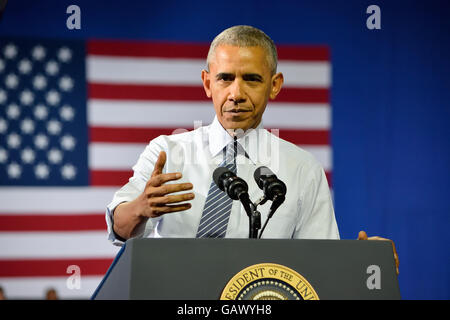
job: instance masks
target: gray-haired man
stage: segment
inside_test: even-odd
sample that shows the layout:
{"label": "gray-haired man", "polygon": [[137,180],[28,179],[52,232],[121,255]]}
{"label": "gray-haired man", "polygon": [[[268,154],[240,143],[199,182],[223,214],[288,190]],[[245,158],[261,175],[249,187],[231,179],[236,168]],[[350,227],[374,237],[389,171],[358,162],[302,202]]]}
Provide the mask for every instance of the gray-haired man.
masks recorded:
{"label": "gray-haired man", "polygon": [[[233,163],[228,163],[249,185],[250,199],[258,199],[263,194],[253,179],[253,173],[260,165],[268,165],[287,186],[286,200],[273,217],[263,235],[267,238],[303,238],[340,239],[327,181],[322,167],[309,153],[263,129],[262,117],[269,99],[275,99],[283,85],[283,74],[277,72],[277,53],[273,41],[261,30],[248,26],[235,26],[220,33],[211,44],[207,59],[207,68],[200,73],[206,95],[212,99],[216,115],[211,125],[181,134],[159,137],[150,142],[133,168],[134,174],[128,183],[117,192],[106,210],[110,239],[117,244],[132,237],[217,237],[248,238],[248,216],[238,201],[226,205],[226,195],[215,190],[211,181],[213,172],[220,164],[224,165],[231,144],[237,140],[239,152],[235,149]],[[259,207],[263,221],[267,219],[270,203]],[[364,232],[359,238],[367,238]]]}

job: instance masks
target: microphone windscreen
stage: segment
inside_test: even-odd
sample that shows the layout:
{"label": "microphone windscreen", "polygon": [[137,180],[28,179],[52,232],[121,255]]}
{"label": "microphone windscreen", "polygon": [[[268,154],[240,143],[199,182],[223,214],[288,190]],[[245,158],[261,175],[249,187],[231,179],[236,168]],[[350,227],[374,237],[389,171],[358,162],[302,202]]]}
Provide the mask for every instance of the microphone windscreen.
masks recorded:
{"label": "microphone windscreen", "polygon": [[220,183],[220,177],[225,173],[229,171],[229,169],[225,167],[217,167],[213,173],[213,180],[218,187],[223,191],[224,190],[223,185],[224,184]]}
{"label": "microphone windscreen", "polygon": [[257,168],[254,173],[254,177],[255,181],[260,188],[262,188],[262,181],[260,180],[261,176],[273,176],[274,174],[269,168],[265,166],[260,166],[262,167]]}

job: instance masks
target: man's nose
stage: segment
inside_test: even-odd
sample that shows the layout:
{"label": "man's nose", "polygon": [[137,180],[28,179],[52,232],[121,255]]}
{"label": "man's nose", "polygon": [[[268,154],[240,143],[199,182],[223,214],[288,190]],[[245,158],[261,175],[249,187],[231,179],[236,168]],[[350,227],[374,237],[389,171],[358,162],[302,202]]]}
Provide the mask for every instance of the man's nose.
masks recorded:
{"label": "man's nose", "polygon": [[236,78],[233,82],[230,87],[229,98],[229,100],[234,102],[236,105],[240,103],[245,102],[245,95],[244,91],[242,87],[243,86],[242,82],[238,79]]}

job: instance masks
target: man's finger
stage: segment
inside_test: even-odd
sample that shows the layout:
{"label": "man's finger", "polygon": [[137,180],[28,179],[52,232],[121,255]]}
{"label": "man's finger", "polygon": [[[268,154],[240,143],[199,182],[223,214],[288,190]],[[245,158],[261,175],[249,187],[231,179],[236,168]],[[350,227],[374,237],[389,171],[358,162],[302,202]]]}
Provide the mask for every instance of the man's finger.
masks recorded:
{"label": "man's finger", "polygon": [[164,214],[176,212],[183,211],[190,209],[192,205],[189,203],[183,203],[181,204],[166,205],[164,206],[158,207],[154,207],[152,211],[152,217],[156,217],[160,216]]}
{"label": "man's finger", "polygon": [[396,270],[398,276],[399,274],[399,259],[398,254],[394,243],[391,239],[392,247],[393,245],[394,257],[396,266]]}
{"label": "man's finger", "polygon": [[358,240],[367,240],[368,238],[368,237],[365,231],[360,231],[358,235]]}
{"label": "man's finger", "polygon": [[386,241],[390,241],[390,239],[384,238],[377,236],[372,236],[370,237],[369,237],[365,240],[377,240]]}
{"label": "man's finger", "polygon": [[163,206],[168,204],[172,204],[187,201],[192,200],[196,197],[194,193],[183,193],[185,194],[173,195],[168,195],[160,197],[152,198],[151,201],[152,204],[158,206]]}
{"label": "man's finger", "polygon": [[152,173],[151,177],[153,177],[162,173],[164,167],[166,162],[166,153],[163,151],[161,151],[155,164],[154,169]]}
{"label": "man's finger", "polygon": [[193,189],[193,185],[190,183],[182,183],[178,184],[165,184],[154,188],[150,191],[148,195],[152,197],[155,197],[164,196],[168,194],[177,192],[190,190]]}
{"label": "man's finger", "polygon": [[154,187],[158,187],[162,185],[167,182],[177,180],[181,178],[182,177],[181,173],[177,172],[178,173],[172,173],[160,174],[155,176],[150,179],[148,183],[152,186]]}
{"label": "man's finger", "polygon": [[368,237],[365,231],[360,231],[358,235],[358,240],[373,240],[386,241],[390,241],[392,244],[394,257],[396,268],[397,276],[399,273],[399,259],[397,251],[394,243],[392,240],[385,238],[384,238],[377,236]]}

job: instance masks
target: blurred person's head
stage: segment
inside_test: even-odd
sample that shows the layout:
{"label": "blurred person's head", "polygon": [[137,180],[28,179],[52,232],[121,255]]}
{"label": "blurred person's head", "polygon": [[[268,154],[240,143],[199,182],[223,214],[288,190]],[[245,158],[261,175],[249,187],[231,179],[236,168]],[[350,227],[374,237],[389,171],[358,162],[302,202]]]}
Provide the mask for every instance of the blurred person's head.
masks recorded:
{"label": "blurred person's head", "polygon": [[55,289],[53,288],[49,288],[46,292],[46,300],[58,300],[59,298]]}
{"label": "blurred person's head", "polygon": [[4,290],[1,286],[0,288],[0,300],[6,300],[6,298]]}

